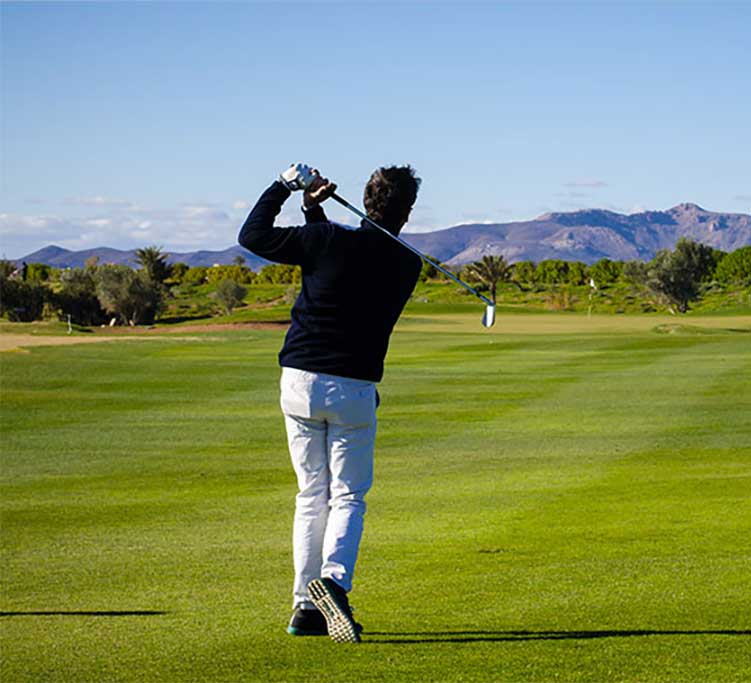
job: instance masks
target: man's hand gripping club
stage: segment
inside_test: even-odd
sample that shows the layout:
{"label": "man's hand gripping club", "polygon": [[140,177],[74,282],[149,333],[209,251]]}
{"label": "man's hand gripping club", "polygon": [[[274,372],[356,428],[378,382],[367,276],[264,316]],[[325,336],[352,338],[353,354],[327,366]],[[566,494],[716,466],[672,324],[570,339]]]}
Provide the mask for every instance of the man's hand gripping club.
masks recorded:
{"label": "man's hand gripping club", "polygon": [[321,203],[330,197],[337,190],[337,185],[322,177],[316,169],[311,169],[308,165],[299,163],[292,165],[280,175],[280,180],[290,191],[303,190],[303,207],[309,209]]}

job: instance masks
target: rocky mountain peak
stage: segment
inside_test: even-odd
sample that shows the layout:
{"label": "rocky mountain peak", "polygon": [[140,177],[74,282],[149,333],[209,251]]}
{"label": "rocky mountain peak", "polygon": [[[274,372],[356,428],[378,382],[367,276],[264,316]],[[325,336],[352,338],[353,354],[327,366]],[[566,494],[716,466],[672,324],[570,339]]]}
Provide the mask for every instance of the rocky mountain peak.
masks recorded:
{"label": "rocky mountain peak", "polygon": [[685,202],[677,205],[668,210],[668,213],[688,215],[695,215],[701,213],[708,213],[707,210],[694,203]]}

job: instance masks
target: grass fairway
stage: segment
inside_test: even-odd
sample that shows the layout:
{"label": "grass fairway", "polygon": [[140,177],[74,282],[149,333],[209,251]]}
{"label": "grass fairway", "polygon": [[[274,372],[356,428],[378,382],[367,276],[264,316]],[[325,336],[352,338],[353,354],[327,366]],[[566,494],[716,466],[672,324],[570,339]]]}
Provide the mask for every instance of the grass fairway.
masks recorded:
{"label": "grass fairway", "polygon": [[480,312],[446,315],[412,307],[393,340],[382,396],[376,466],[353,602],[366,631],[361,646],[338,646],[326,639],[296,639],[284,634],[291,600],[291,527],[294,487],[278,405],[276,356],[283,331],[239,330],[57,347],[2,354],[2,523],[1,678],[4,682],[225,681],[669,681],[751,681],[751,318],[592,317],[551,314],[501,317],[490,334],[480,328]]}

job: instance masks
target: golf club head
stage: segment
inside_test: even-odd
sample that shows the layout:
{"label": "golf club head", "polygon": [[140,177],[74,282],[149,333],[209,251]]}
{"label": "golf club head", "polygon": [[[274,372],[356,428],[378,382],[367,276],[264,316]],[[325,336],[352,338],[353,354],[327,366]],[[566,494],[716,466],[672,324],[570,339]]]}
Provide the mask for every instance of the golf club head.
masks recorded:
{"label": "golf club head", "polygon": [[489,328],[493,326],[495,321],[495,304],[487,304],[486,307],[485,314],[484,312],[482,323],[484,327]]}

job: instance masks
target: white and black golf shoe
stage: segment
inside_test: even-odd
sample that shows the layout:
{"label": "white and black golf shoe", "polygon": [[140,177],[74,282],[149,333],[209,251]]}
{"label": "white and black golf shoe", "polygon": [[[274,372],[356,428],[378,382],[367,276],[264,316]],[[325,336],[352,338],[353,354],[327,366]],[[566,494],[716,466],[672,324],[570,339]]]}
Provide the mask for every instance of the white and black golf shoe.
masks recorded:
{"label": "white and black golf shoe", "polygon": [[332,580],[327,578],[315,579],[308,584],[308,592],[313,602],[326,620],[329,635],[334,642],[344,643],[359,643],[362,627],[354,621],[348,599],[346,591]]}

